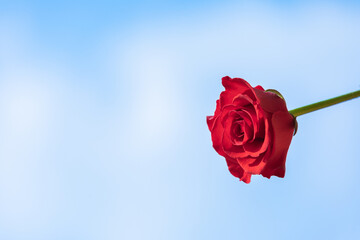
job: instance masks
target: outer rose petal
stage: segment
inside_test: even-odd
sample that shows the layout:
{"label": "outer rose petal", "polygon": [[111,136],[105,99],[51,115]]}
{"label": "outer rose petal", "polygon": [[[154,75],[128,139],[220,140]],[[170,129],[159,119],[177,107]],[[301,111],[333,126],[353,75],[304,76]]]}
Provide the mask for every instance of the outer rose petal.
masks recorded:
{"label": "outer rose petal", "polygon": [[265,91],[263,87],[259,85],[254,88],[260,90]]}
{"label": "outer rose petal", "polygon": [[226,90],[222,92],[220,98],[221,106],[223,106],[234,103],[233,102],[235,97],[241,94],[249,98],[253,101],[257,102],[259,101],[255,93],[249,83],[247,83],[244,79],[238,78],[233,78],[233,79],[227,76],[222,78],[222,83]]}
{"label": "outer rose petal", "polygon": [[220,104],[220,100],[217,100],[216,103],[216,109],[214,115],[215,116],[207,116],[207,122],[209,130],[211,131],[213,127],[213,123],[214,123],[216,117],[220,114],[221,110]]}
{"label": "outer rose petal", "polygon": [[247,173],[254,174],[260,174],[264,168],[267,162],[263,161],[263,157],[259,157],[257,158],[248,158],[238,159],[238,164],[244,169],[246,169]]}
{"label": "outer rose petal", "polygon": [[211,136],[213,144],[213,148],[217,151],[218,154],[225,157],[227,156],[223,149],[222,144],[222,138],[224,129],[223,128],[221,123],[220,122],[220,117],[217,117],[214,121],[213,126],[211,132]]}
{"label": "outer rose petal", "polygon": [[[233,110],[234,106],[229,105],[227,106],[226,106],[221,109],[215,111],[215,115],[213,116],[208,116],[207,119],[208,126],[210,130],[214,149],[222,156],[226,157],[227,156],[223,149],[222,142],[223,137],[224,129],[222,121],[226,116],[229,111]],[[220,106],[219,102],[216,106]]]}
{"label": "outer rose petal", "polygon": [[251,178],[251,174],[248,173],[244,171],[244,170],[241,166],[236,163],[232,162],[235,160],[228,158],[226,158],[226,160],[230,173],[234,176],[240,179],[240,181],[244,181],[246,183],[250,183]]}
{"label": "outer rose petal", "polygon": [[273,138],[272,141],[272,151],[271,155],[267,161],[266,167],[264,169],[261,174],[265,177],[269,178],[273,175],[280,177],[284,177],[285,173],[285,164],[287,152],[289,148],[292,138],[294,130],[294,120],[290,113],[286,112],[280,112],[280,111],[273,114],[272,119]]}
{"label": "outer rose petal", "polygon": [[260,100],[260,104],[263,110],[272,113],[279,111],[287,111],[287,109],[285,101],[277,95],[275,93],[262,91],[257,89],[254,89],[255,92],[257,96]]}

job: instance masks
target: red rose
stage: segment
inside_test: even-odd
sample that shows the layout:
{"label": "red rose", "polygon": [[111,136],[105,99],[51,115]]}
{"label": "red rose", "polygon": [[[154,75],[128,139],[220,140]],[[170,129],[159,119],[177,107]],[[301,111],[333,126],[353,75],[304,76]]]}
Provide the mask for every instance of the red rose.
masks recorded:
{"label": "red rose", "polygon": [[225,157],[230,173],[242,181],[249,184],[252,174],[260,174],[269,179],[272,175],[284,178],[285,172],[285,164],[287,152],[294,132],[295,125],[295,121],[293,117],[288,111],[284,99],[273,92],[266,91],[260,86],[253,88],[244,79],[238,78],[231,78],[227,76],[222,79],[222,83],[225,89],[220,95],[214,115],[207,117],[207,123],[210,130],[214,148],[220,155]]}

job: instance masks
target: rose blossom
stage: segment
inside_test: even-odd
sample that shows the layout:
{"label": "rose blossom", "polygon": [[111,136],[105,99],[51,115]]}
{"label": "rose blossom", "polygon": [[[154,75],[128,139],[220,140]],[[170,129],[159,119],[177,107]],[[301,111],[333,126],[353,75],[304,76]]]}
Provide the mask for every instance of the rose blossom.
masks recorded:
{"label": "rose blossom", "polygon": [[269,179],[272,175],[284,178],[285,172],[285,164],[287,152],[294,132],[295,124],[294,118],[288,111],[284,99],[273,92],[264,90],[261,86],[252,87],[244,79],[238,78],[231,78],[227,76],[222,79],[222,83],[226,90],[220,94],[220,98],[217,102],[214,116],[207,116],[207,123],[210,131],[214,149],[222,156],[225,157],[229,170],[232,175],[249,184],[252,174],[260,174]]}

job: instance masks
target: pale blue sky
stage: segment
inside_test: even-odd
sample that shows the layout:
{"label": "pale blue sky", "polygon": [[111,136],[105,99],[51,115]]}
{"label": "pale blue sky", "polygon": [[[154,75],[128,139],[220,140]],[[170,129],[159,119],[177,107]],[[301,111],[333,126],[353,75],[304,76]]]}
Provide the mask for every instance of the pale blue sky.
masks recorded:
{"label": "pale blue sky", "polygon": [[216,100],[222,90],[221,79],[225,75],[244,78],[252,84],[276,89],[283,94],[290,109],[359,89],[360,63],[360,5],[353,1],[157,1],[0,1],[0,239],[8,240],[97,239],[321,239],[360,239],[359,140],[360,100],[354,100],[298,118],[299,130],[289,149],[285,179],[254,176],[248,185],[240,182],[229,173],[224,159],[213,150],[205,117],[213,114]]}

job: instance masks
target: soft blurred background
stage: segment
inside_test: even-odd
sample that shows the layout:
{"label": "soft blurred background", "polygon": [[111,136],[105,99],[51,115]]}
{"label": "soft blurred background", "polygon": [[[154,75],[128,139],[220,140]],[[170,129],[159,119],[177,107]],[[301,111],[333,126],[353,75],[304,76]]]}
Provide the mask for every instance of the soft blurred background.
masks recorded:
{"label": "soft blurred background", "polygon": [[248,185],[231,176],[224,159],[213,150],[205,117],[213,114],[216,100],[222,90],[221,77],[226,76],[246,78],[251,84],[279,90],[285,97],[290,109],[360,89],[360,4],[355,1],[160,1],[4,1],[0,2],[0,239],[5,240],[75,240],[161,239],[360,239],[360,233],[360,125],[360,98],[298,118],[300,130],[293,139],[288,155],[285,179],[254,176]]}

